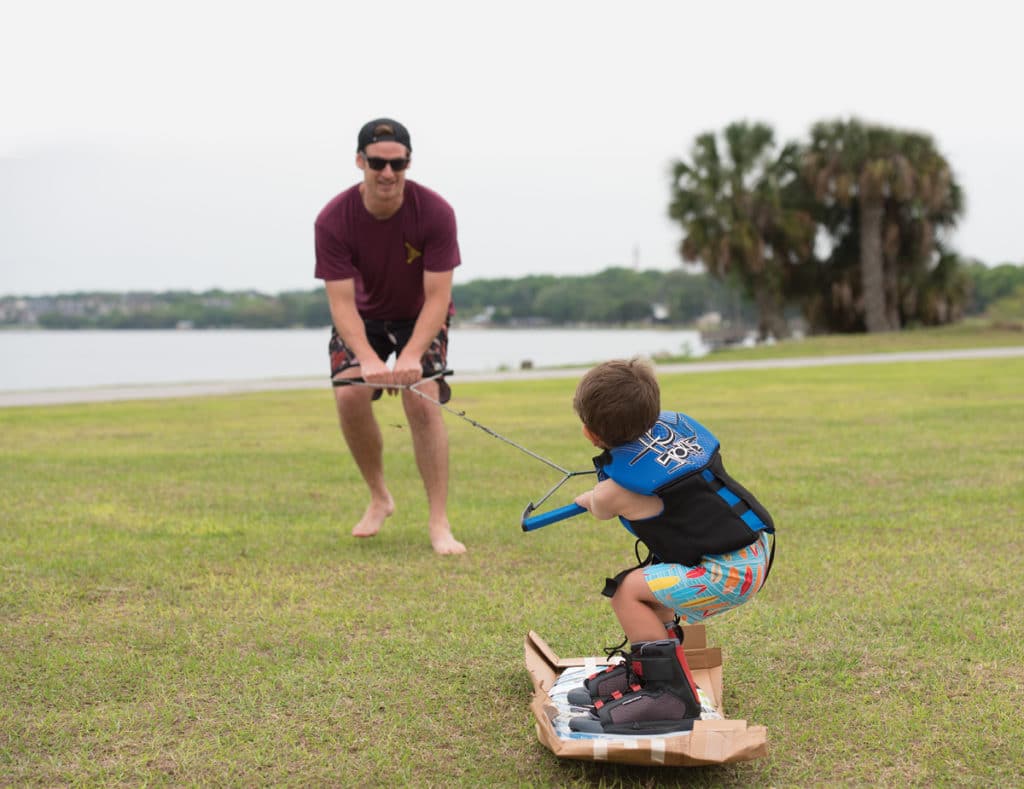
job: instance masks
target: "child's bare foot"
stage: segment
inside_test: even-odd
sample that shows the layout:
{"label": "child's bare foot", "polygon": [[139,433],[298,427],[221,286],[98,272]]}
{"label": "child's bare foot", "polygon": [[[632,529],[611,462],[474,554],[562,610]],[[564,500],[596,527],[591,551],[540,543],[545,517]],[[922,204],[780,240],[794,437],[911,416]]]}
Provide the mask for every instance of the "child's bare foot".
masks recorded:
{"label": "child's bare foot", "polygon": [[352,536],[360,538],[372,537],[378,533],[385,519],[394,512],[394,500],[388,495],[386,499],[380,500],[372,499],[361,519],[352,530]]}
{"label": "child's bare foot", "polygon": [[435,528],[432,526],[430,530],[431,541],[434,551],[439,554],[446,555],[462,554],[466,552],[466,547],[453,536],[449,525],[445,522],[444,524]]}

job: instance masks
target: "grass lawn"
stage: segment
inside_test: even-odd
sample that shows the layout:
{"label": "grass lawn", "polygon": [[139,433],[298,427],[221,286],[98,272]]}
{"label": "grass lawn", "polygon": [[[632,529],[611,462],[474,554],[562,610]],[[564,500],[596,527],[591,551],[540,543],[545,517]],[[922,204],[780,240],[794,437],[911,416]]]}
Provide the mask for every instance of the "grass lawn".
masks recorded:
{"label": "grass lawn", "polygon": [[[527,705],[531,688],[523,663],[523,636],[534,628],[563,656],[595,654],[622,636],[600,591],[604,577],[631,563],[634,543],[620,526],[580,517],[525,535],[518,526],[521,510],[558,480],[550,469],[456,417],[446,416],[452,441],[451,519],[469,554],[437,558],[427,541],[424,499],[399,403],[386,399],[378,409],[388,448],[388,473],[399,510],[372,541],[347,536],[365,503],[361,482],[336,429],[329,391],[316,391],[0,410],[0,785],[228,785],[603,786],[1022,785],[1024,772],[1020,732],[1024,695],[1024,589],[1018,564],[1024,548],[1024,358],[664,375],[663,403],[692,413],[719,433],[728,469],[771,509],[779,528],[778,557],[767,586],[752,604],[708,623],[709,642],[723,648],[726,713],[769,727],[769,759],[713,768],[638,768],[558,760],[538,743]],[[453,405],[494,430],[567,467],[586,468],[590,455],[570,407],[574,380],[460,384],[455,379]]]}
{"label": "grass lawn", "polygon": [[824,335],[781,341],[769,346],[723,348],[707,356],[706,360],[724,360],[767,359],[857,354],[925,351],[993,347],[1024,346],[1024,332],[1018,327],[998,326],[985,319],[971,319],[955,324],[904,331],[873,334]]}

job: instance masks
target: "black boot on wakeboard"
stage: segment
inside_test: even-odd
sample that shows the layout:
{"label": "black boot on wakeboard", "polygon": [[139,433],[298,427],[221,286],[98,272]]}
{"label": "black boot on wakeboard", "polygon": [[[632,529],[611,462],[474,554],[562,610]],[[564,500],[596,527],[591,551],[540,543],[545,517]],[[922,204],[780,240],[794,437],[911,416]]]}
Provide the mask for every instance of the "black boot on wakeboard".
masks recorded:
{"label": "black boot on wakeboard", "polygon": [[690,730],[695,720],[699,719],[701,710],[697,689],[689,670],[681,643],[676,638],[659,641],[636,644],[630,656],[631,664],[630,668],[640,679],[642,687],[621,693],[615,692],[610,698],[597,700],[589,715],[573,717],[569,720],[570,729],[578,732],[620,734],[664,733]]}
{"label": "black boot on wakeboard", "polygon": [[567,695],[567,700],[571,705],[579,707],[589,707],[602,698],[611,698],[615,694],[621,695],[632,688],[641,689],[637,677],[630,677],[630,661],[634,655],[630,654],[626,658],[626,663],[609,666],[603,670],[589,676],[581,687],[572,688]]}
{"label": "black boot on wakeboard", "polygon": [[[612,698],[615,693],[623,694],[628,691],[638,689],[638,676],[630,674],[630,666],[637,648],[631,645],[631,653],[626,655],[620,651],[625,657],[625,662],[617,665],[613,665],[591,675],[584,681],[583,686],[571,689],[567,695],[567,702],[573,706],[584,707],[593,706],[597,700]],[[677,622],[664,623],[668,638],[675,638],[682,642],[684,633]]]}

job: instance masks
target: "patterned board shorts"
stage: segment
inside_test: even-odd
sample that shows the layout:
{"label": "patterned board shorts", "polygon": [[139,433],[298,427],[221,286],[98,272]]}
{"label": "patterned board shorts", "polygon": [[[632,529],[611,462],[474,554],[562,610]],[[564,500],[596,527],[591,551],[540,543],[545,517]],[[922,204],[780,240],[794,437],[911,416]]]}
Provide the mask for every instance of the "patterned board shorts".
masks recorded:
{"label": "patterned board shorts", "polygon": [[[387,361],[391,354],[399,355],[411,337],[416,321],[391,321],[365,320],[364,324],[370,345],[382,360]],[[424,377],[432,376],[446,369],[447,363],[448,335],[448,324],[446,323],[421,358],[421,363]],[[346,345],[333,326],[329,345],[329,351],[332,379],[338,374],[353,367],[359,366],[359,362],[352,350]],[[440,403],[447,403],[450,399],[451,393],[450,386],[444,378],[437,378]],[[372,397],[374,401],[383,395],[383,389],[375,389]]]}
{"label": "patterned board shorts", "polygon": [[750,545],[730,553],[705,557],[702,563],[692,567],[679,564],[653,564],[644,568],[644,577],[652,593],[661,604],[673,610],[684,624],[698,623],[707,618],[735,608],[750,599],[762,586],[766,577],[769,557],[770,535],[761,531],[759,538]]}

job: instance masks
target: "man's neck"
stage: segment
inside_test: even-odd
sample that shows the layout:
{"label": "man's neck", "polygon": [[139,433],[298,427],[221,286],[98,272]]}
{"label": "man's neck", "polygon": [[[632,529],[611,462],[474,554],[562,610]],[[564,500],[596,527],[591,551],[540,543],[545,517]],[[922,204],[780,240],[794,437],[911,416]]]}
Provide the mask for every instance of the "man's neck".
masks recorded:
{"label": "man's neck", "polygon": [[385,220],[395,215],[401,207],[404,197],[404,189],[396,194],[394,198],[385,200],[375,199],[368,195],[364,185],[361,183],[359,188],[364,206],[368,212],[378,220]]}

